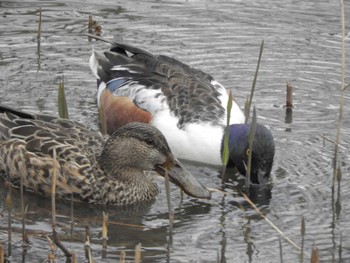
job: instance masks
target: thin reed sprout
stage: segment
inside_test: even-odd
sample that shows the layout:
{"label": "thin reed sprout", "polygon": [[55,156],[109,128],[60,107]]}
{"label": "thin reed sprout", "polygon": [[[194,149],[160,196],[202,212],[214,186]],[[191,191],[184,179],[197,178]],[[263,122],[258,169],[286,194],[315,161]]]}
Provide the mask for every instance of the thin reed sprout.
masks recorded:
{"label": "thin reed sprout", "polygon": [[102,258],[106,258],[107,254],[107,248],[108,230],[108,212],[104,212],[103,210],[102,221]]}
{"label": "thin reed sprout", "polygon": [[250,94],[249,99],[247,97],[247,101],[246,101],[244,110],[245,114],[245,123],[249,123],[248,122],[250,115],[250,110],[252,102],[256,84],[259,70],[261,59],[264,47],[264,40],[262,40],[259,53],[258,61],[252,85]]}
{"label": "thin reed sprout", "polygon": [[[5,204],[6,202],[6,208],[8,212],[8,242],[7,257],[10,258],[12,254],[12,201],[11,190],[11,186],[10,182],[7,183],[8,187],[8,191],[6,197]],[[0,262],[2,262],[1,260]]]}
{"label": "thin reed sprout", "polygon": [[5,253],[4,248],[0,243],[0,261],[1,263],[5,262]]}
{"label": "thin reed sprout", "polygon": [[227,101],[226,114],[226,124],[224,138],[223,150],[222,157],[222,161],[223,165],[221,179],[222,177],[222,183],[224,183],[225,177],[226,169],[229,159],[229,150],[230,152],[229,145],[229,134],[230,118],[232,106],[233,96],[232,98],[232,93],[233,92],[229,91],[228,102]]}
{"label": "thin reed sprout", "polygon": [[91,242],[90,235],[89,227],[87,225],[86,228],[86,240],[84,246],[86,258],[88,261],[88,263],[95,263],[95,261],[92,254]]}
{"label": "thin reed sprout", "polygon": [[[249,147],[248,160],[246,176],[246,188],[249,189],[250,183],[251,168],[252,158],[252,152],[255,135],[256,129],[257,119],[256,114],[256,110],[254,106],[253,113],[253,117],[250,129],[249,138]],[[259,177],[258,179],[260,179]]]}
{"label": "thin reed sprout", "polygon": [[38,70],[36,71],[39,71],[41,67],[40,58],[41,60],[41,40],[42,22],[42,11],[40,6],[39,9],[39,18],[38,22],[37,39],[37,60]]}
{"label": "thin reed sprout", "polygon": [[[25,220],[27,208],[24,203],[24,180],[22,176],[20,178],[20,187],[21,205],[22,231],[22,245],[23,247],[27,247],[29,243],[28,236],[26,231]],[[22,151],[20,152],[22,163],[20,166],[21,174],[26,174],[25,167],[25,161],[26,163],[25,157]]]}
{"label": "thin reed sprout", "polygon": [[63,75],[59,83],[58,92],[58,107],[59,117],[62,118],[69,119],[69,116],[67,103],[65,94],[64,77]]}
{"label": "thin reed sprout", "polygon": [[279,244],[280,258],[280,263],[283,263],[283,249],[281,239],[279,236]]}
{"label": "thin reed sprout", "polygon": [[339,107],[339,114],[336,131],[336,135],[334,152],[333,173],[333,181],[332,185],[333,189],[336,179],[337,168],[338,158],[338,149],[340,141],[340,133],[343,122],[343,116],[345,95],[345,91],[347,86],[345,86],[345,39],[346,41],[345,34],[345,22],[344,1],[340,0],[341,24],[341,36],[342,36],[341,40],[342,44],[341,55],[341,83]]}
{"label": "thin reed sprout", "polygon": [[303,263],[304,261],[304,248],[305,232],[306,228],[305,227],[305,220],[303,216],[302,215],[301,226],[301,247],[300,258],[300,262]]}
{"label": "thin reed sprout", "polygon": [[41,37],[42,23],[42,11],[40,6],[39,8],[39,16],[38,27],[37,34],[37,38],[39,41]]}
{"label": "thin reed sprout", "polygon": [[173,229],[174,216],[174,212],[173,212],[171,203],[170,194],[170,185],[169,176],[166,170],[165,175],[165,187],[167,198],[168,211],[169,217],[169,231],[170,237],[172,237]]}
{"label": "thin reed sprout", "polygon": [[51,194],[51,198],[52,224],[53,240],[57,247],[59,247],[63,252],[67,258],[67,259],[72,257],[72,253],[67,249],[63,245],[60,240],[56,229],[57,225],[56,220],[56,194],[57,174],[58,169],[57,164],[57,156],[56,149],[53,149],[53,156],[52,177],[52,183]]}
{"label": "thin reed sprout", "polygon": [[135,263],[141,263],[141,243],[140,243],[136,245],[135,248]]}
{"label": "thin reed sprout", "polygon": [[313,263],[319,263],[319,260],[318,249],[315,245],[314,247],[313,245],[312,250],[310,262]]}

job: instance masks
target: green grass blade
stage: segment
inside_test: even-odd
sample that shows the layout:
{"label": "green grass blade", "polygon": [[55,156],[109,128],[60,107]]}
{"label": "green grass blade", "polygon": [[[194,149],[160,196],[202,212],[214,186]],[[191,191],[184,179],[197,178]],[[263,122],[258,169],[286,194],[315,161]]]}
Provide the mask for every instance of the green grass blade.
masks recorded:
{"label": "green grass blade", "polygon": [[64,79],[62,75],[62,78],[59,83],[58,94],[58,107],[59,117],[62,118],[68,119],[69,117],[67,104],[66,100],[64,84]]}
{"label": "green grass blade", "polygon": [[37,34],[37,39],[40,39],[41,38],[42,22],[42,11],[40,6],[38,11],[39,13],[38,27]]}
{"label": "green grass blade", "polygon": [[257,124],[256,115],[256,110],[254,106],[253,113],[253,117],[250,129],[249,138],[249,151],[247,168],[246,181],[246,187],[248,188],[250,184],[251,165],[252,159],[252,152],[255,135],[256,129],[256,122]]}
{"label": "green grass blade", "polygon": [[301,225],[301,247],[300,262],[303,263],[304,261],[304,246],[305,230],[305,221],[304,216],[302,216]]}
{"label": "green grass blade", "polygon": [[250,97],[248,103],[245,108],[245,123],[247,123],[250,116],[250,110],[253,98],[253,96],[255,89],[259,69],[262,55],[264,46],[264,40],[262,40],[260,47],[260,49],[258,61],[254,77],[251,89]]}
{"label": "green grass blade", "polygon": [[233,96],[232,98],[232,93],[230,90],[226,111],[227,111],[226,126],[225,130],[224,141],[222,157],[222,164],[226,166],[228,162],[229,158],[229,132],[230,118],[232,106]]}

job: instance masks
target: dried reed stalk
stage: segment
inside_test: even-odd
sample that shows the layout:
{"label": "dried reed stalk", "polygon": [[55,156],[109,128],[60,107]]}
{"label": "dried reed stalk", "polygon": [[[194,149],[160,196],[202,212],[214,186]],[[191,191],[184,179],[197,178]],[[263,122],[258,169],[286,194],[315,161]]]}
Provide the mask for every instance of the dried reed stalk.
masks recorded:
{"label": "dried reed stalk", "polygon": [[[12,183],[8,182],[8,191],[6,197],[5,204],[6,202],[6,208],[8,212],[8,246],[7,257],[11,257],[12,253],[12,215],[12,205],[11,188],[11,184]],[[0,262],[2,262],[1,260]]]}
{"label": "dried reed stalk", "polygon": [[58,107],[59,117],[62,118],[68,119],[69,117],[68,109],[67,104],[65,93],[64,81],[64,77],[63,75],[59,83],[58,92]]}
{"label": "dried reed stalk", "polygon": [[[29,243],[28,235],[27,234],[25,224],[25,218],[27,210],[27,205],[25,208],[24,203],[24,180],[22,175],[20,178],[20,186],[21,204],[21,208],[22,226],[22,245],[23,247],[27,247]],[[26,161],[22,151],[20,152],[22,163],[23,164],[18,166],[20,166],[20,174],[26,174],[25,163]]]}
{"label": "dried reed stalk", "polygon": [[54,149],[53,152],[53,159],[52,176],[52,180],[51,199],[52,219],[52,224],[53,240],[57,247],[59,247],[63,252],[67,258],[71,258],[72,257],[72,253],[67,249],[64,246],[61,242],[57,233],[56,228],[57,224],[56,223],[56,192],[57,172],[58,169],[57,164],[58,160],[57,159],[56,149]]}
{"label": "dried reed stalk", "polygon": [[107,252],[107,247],[108,229],[108,212],[103,212],[102,221],[102,257],[105,258],[106,258]]}
{"label": "dried reed stalk", "polygon": [[84,229],[86,229],[86,241],[84,245],[86,259],[88,260],[88,263],[95,263],[95,261],[92,255],[92,250],[91,246],[90,237],[89,227],[88,226]]}
{"label": "dried reed stalk", "polygon": [[141,263],[141,243],[140,243],[136,245],[135,248],[135,263]]}

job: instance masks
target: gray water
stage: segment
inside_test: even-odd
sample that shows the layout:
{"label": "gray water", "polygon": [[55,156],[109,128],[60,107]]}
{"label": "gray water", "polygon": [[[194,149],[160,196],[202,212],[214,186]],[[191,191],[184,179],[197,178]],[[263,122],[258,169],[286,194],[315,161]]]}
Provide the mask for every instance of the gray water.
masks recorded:
{"label": "gray water", "polygon": [[[322,136],[334,140],[339,108],[341,69],[341,30],[339,1],[323,0],[300,1],[296,0],[197,1],[110,1],[49,1],[20,1],[0,1],[0,103],[26,111],[57,114],[57,86],[63,74],[71,118],[97,128],[96,82],[88,66],[88,60],[93,48],[99,51],[109,49],[108,44],[89,40],[83,34],[88,32],[88,16],[92,15],[102,28],[102,36],[111,39],[116,35],[123,38],[125,42],[145,49],[153,53],[169,55],[211,74],[227,88],[231,88],[238,103],[243,106],[246,97],[249,93],[255,70],[261,41],[265,43],[254,100],[259,120],[270,128],[276,140],[276,155],[272,176],[272,184],[266,189],[253,189],[250,196],[271,221],[283,231],[287,237],[301,245],[300,225],[303,216],[306,224],[305,245],[305,262],[309,262],[312,246],[318,247],[321,262],[350,262],[350,184],[349,147],[350,143],[349,122],[349,92],[345,96],[344,124],[341,133],[339,162],[342,173],[341,187],[332,195],[332,182],[334,145]],[[175,216],[174,234],[169,236],[166,196],[163,190],[153,204],[127,209],[110,209],[107,256],[102,259],[101,232],[102,208],[79,204],[74,207],[74,227],[71,235],[70,203],[58,201],[58,217],[59,233],[65,246],[76,253],[79,261],[84,261],[85,226],[89,226],[92,240],[93,255],[98,262],[116,262],[122,250],[126,251],[128,261],[133,260],[135,244],[142,243],[142,262],[218,262],[271,262],[281,262],[279,241],[282,245],[283,262],[299,262],[300,252],[287,242],[250,207],[238,193],[237,188],[243,185],[243,179],[231,175],[224,189],[233,194],[225,197],[215,192],[211,201],[202,201],[184,196],[182,200],[178,190],[173,188],[171,193]],[[22,253],[20,205],[19,193],[14,189],[13,194],[13,262],[40,262],[46,260],[49,246],[46,236],[51,234],[51,202],[32,194],[26,195],[25,202],[29,206],[26,225],[31,244],[26,253]],[[221,188],[220,169],[196,164],[186,164],[191,172],[208,187]],[[0,203],[2,217],[0,221],[0,243],[7,246],[7,213],[5,206],[6,189],[2,185]],[[285,104],[285,87],[288,80],[294,87],[294,104],[292,120],[286,119]],[[346,51],[349,55],[349,27],[350,7],[346,0]],[[39,6],[43,15],[40,49],[36,38]],[[58,252],[59,262],[64,260],[63,252]],[[138,225],[144,228],[121,225],[121,223]],[[350,82],[346,74],[346,83]]]}

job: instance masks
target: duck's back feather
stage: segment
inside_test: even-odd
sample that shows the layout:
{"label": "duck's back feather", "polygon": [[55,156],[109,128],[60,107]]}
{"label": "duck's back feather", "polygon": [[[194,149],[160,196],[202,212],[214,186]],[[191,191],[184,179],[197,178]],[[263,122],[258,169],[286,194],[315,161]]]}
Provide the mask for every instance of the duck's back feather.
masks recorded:
{"label": "duck's back feather", "polygon": [[[225,111],[227,104],[228,96],[224,87],[209,75],[199,70],[193,68],[175,59],[163,55],[155,56],[143,50],[123,44],[116,43],[110,52],[105,52],[103,56],[95,52],[90,60],[90,65],[97,77],[106,84],[105,88],[111,92],[114,96],[123,96],[128,97],[138,106],[154,115],[165,108],[168,108],[170,114],[178,119],[178,127],[183,128],[190,123],[208,123],[214,125],[224,125],[226,116]],[[231,120],[232,123],[239,123],[244,121],[244,117],[238,106],[234,104]],[[129,56],[127,52],[132,53]]]}
{"label": "duck's back feather", "polygon": [[[115,128],[122,126],[127,122],[135,121],[148,122],[152,124],[162,132],[168,141],[173,153],[180,158],[221,165],[221,146],[224,128],[226,124],[226,110],[228,99],[227,90],[209,75],[199,70],[193,68],[175,59],[163,55],[155,56],[143,50],[125,44],[115,43],[111,50],[102,55],[94,51],[90,59],[90,66],[98,81],[98,104],[104,115],[108,133],[112,133]],[[235,101],[232,106],[230,123],[244,123],[244,115]]]}
{"label": "duck's back feather", "polygon": [[[0,150],[0,170],[9,177],[9,180],[15,185],[19,185],[20,178],[23,177],[23,183],[25,187],[34,191],[45,193],[51,192],[52,176],[54,165],[57,169],[57,195],[65,197],[69,197],[73,194],[78,194],[81,201],[85,196],[89,196],[98,172],[96,156],[98,156],[98,152],[102,150],[104,139],[97,133],[90,133],[88,129],[75,122],[44,115],[26,115],[17,116],[14,114],[7,112],[0,115],[0,127],[1,131]],[[56,159],[53,158],[54,148],[56,152]],[[26,116],[28,119],[21,118]]]}

